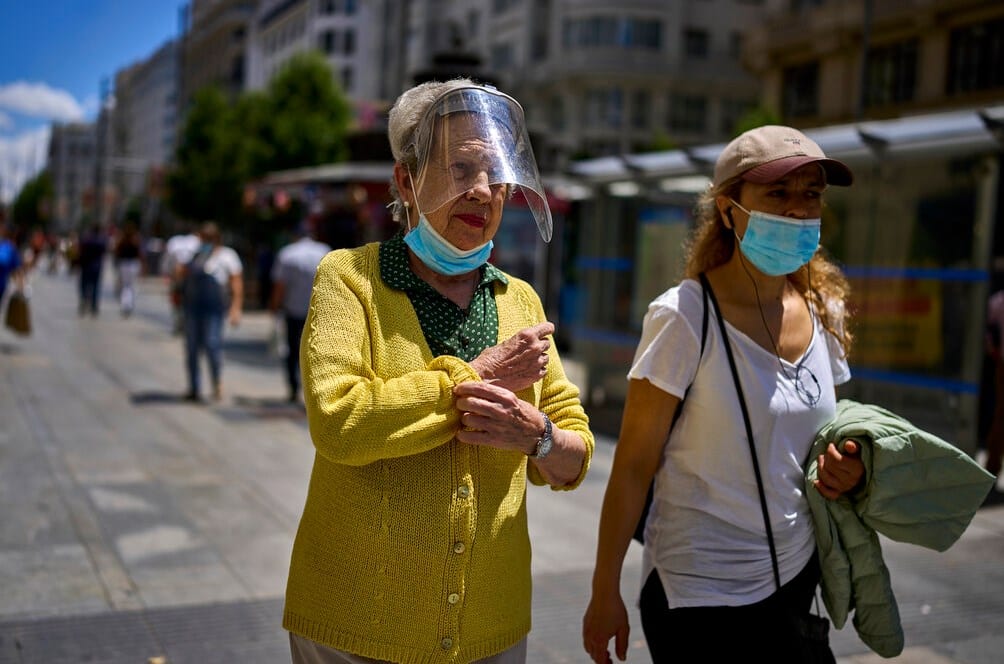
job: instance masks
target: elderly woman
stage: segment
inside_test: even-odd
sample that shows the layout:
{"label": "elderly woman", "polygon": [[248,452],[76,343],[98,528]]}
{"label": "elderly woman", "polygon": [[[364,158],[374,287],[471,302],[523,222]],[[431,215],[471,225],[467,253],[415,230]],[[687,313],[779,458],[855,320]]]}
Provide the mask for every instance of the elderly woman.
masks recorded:
{"label": "elderly woman", "polygon": [[530,624],[531,578],[525,480],[563,490],[576,488],[587,471],[594,442],[575,387],[566,378],[552,344],[552,328],[532,287],[487,263],[506,200],[518,186],[529,201],[544,240],[550,239],[551,222],[518,103],[498,91],[463,79],[422,84],[403,93],[389,113],[389,136],[395,159],[393,186],[395,215],[404,225],[403,232],[388,241],[330,253],[318,268],[301,348],[305,405],[316,454],[306,503],[292,553],[284,617],[294,662],[524,662]]}
{"label": "elderly woman", "polygon": [[[850,186],[853,176],[845,164],[828,158],[812,140],[790,127],[767,126],[748,131],[731,142],[717,159],[712,186],[699,203],[700,217],[687,259],[685,279],[650,303],[632,368],[619,440],[602,510],[592,598],[584,619],[584,647],[596,663],[610,662],[609,640],[622,660],[626,654],[629,621],[619,589],[623,559],[654,477],[654,498],[645,525],[641,611],[643,628],[654,662],[765,660],[784,663],[806,661],[802,627],[820,625],[809,613],[820,574],[807,490],[832,500],[853,490],[864,473],[854,442],[839,449],[832,443],[819,459],[819,481],[806,488],[803,469],[818,430],[835,416],[835,386],[850,379],[846,356],[851,343],[844,318],[848,284],[837,268],[818,251],[824,192],[829,185]],[[833,661],[825,641],[810,644]]]}

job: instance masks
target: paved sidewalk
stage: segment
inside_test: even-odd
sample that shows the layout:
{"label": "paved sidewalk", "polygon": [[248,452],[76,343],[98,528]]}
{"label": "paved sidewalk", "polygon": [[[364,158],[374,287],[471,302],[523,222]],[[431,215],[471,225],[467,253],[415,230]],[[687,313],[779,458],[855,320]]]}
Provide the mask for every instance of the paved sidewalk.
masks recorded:
{"label": "paved sidewalk", "polygon": [[[106,291],[100,318],[77,317],[75,281],[65,276],[37,275],[34,285],[34,335],[23,340],[0,330],[0,654],[0,662],[94,662],[142,664],[161,656],[167,664],[226,662],[270,663],[288,661],[286,636],[279,624],[289,551],[302,506],[313,454],[300,407],[286,403],[281,364],[265,352],[270,320],[264,313],[249,313],[239,328],[227,331],[222,402],[197,406],[180,400],[185,388],[181,338],[171,335],[166,295],[159,279],[142,280],[137,313],[124,320]],[[961,541],[943,555],[893,542],[883,542],[907,636],[907,651],[894,662],[987,664],[1004,660],[1004,505],[982,508]],[[587,662],[580,644],[580,622],[588,597],[600,503],[611,463],[614,441],[601,436],[592,470],[581,489],[565,494],[532,487],[528,499],[534,550],[534,628],[529,641],[530,663]],[[841,664],[876,662],[849,627],[831,634]],[[640,575],[640,550],[632,544],[623,580],[625,598],[634,600]],[[629,663],[650,664],[634,609]]]}

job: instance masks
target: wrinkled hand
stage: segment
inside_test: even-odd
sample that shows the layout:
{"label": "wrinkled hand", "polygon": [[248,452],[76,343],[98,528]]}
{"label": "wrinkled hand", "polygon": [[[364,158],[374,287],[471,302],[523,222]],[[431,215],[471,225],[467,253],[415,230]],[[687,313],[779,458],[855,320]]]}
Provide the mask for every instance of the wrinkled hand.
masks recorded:
{"label": "wrinkled hand", "polygon": [[470,381],[454,386],[455,405],[461,413],[461,428],[456,437],[458,441],[469,444],[486,445],[502,449],[514,449],[524,453],[531,453],[544,429],[543,415],[530,404],[520,399],[510,390],[500,385],[483,382]]}
{"label": "wrinkled hand", "polygon": [[615,638],[615,652],[619,660],[626,661],[628,638],[630,630],[627,612],[622,599],[619,595],[615,598],[598,598],[594,595],[591,600],[583,619],[583,646],[595,664],[612,664],[612,659],[607,647],[611,638]]}
{"label": "wrinkled hand", "polygon": [[481,378],[486,382],[498,385],[514,392],[528,387],[543,377],[547,369],[550,342],[548,338],[554,331],[554,325],[548,321],[531,327],[525,328],[501,344],[488,348],[470,363]]}
{"label": "wrinkled hand", "polygon": [[856,488],[864,474],[864,467],[860,457],[860,451],[859,444],[852,440],[847,440],[844,445],[844,453],[840,452],[834,443],[829,444],[825,452],[818,457],[817,466],[817,479],[813,482],[816,489],[827,499],[834,500],[843,494]]}

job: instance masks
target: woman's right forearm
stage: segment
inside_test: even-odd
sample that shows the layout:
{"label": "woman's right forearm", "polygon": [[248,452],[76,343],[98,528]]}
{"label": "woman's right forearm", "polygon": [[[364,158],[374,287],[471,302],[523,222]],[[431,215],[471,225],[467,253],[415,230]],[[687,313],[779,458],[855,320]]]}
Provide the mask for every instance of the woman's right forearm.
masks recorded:
{"label": "woman's right forearm", "polygon": [[619,592],[620,580],[624,559],[635,531],[635,527],[641,515],[650,480],[643,482],[639,476],[625,468],[620,470],[616,464],[610,478],[603,502],[599,527],[596,562],[592,583],[594,593]]}

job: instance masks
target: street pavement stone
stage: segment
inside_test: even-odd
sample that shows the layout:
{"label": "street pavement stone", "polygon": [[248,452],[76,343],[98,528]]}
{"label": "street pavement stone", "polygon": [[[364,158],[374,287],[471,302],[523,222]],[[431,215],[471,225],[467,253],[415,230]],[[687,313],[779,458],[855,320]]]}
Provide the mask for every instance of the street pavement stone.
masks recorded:
{"label": "street pavement stone", "polygon": [[[33,277],[34,332],[25,339],[0,330],[0,539],[0,662],[208,663],[227,662],[270,663],[288,661],[287,635],[281,628],[282,599],[290,549],[303,503],[313,455],[301,406],[287,403],[280,362],[267,354],[266,341],[271,324],[267,313],[248,312],[240,327],[226,330],[223,400],[201,404],[186,403],[182,340],[172,335],[164,283],[156,277],[142,279],[136,314],[120,318],[107,286],[99,318],[77,316],[75,280],[64,274]],[[945,554],[882,540],[906,632],[907,650],[893,661],[920,664],[985,664],[1004,661],[1004,504],[983,507],[961,540]],[[600,434],[591,472],[578,490],[564,493],[531,486],[527,498],[533,548],[533,627],[527,647],[531,664],[588,662],[581,645],[581,617],[588,601],[600,505],[612,462],[613,440]],[[650,664],[635,605],[641,574],[640,546],[631,543],[621,584],[632,624],[628,662]],[[879,661],[848,626],[830,633],[839,664],[866,664]],[[574,358],[564,359],[574,373]]]}

